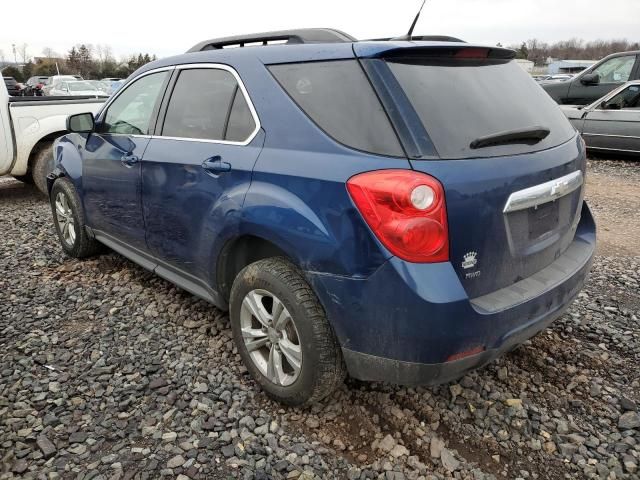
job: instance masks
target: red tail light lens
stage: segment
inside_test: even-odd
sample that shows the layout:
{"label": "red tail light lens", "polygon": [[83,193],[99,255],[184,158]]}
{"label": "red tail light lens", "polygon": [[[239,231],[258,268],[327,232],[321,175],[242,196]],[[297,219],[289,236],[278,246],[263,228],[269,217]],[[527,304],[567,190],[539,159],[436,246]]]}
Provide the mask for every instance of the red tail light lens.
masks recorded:
{"label": "red tail light lens", "polygon": [[347,187],[351,198],[369,226],[380,241],[396,256],[404,260],[417,263],[427,263],[444,262],[449,260],[449,251],[448,232],[444,190],[439,181],[428,175],[408,170],[381,170],[356,175],[347,181]]}

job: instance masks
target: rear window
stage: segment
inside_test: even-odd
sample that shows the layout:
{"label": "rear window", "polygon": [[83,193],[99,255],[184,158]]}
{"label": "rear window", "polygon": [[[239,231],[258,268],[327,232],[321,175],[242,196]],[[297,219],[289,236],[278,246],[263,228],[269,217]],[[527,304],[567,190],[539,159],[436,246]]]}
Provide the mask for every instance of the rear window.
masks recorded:
{"label": "rear window", "polygon": [[[488,60],[484,62],[456,60],[438,60],[436,65],[427,59],[396,59],[387,62],[417,113],[441,158],[452,159],[508,155],[537,151],[559,145],[567,141],[575,135],[575,131],[557,105],[541,87],[520,67],[513,61]],[[473,149],[469,146],[474,140],[502,132],[530,128],[543,127],[550,130],[550,134],[543,140],[536,143],[505,144]]]}
{"label": "rear window", "polygon": [[403,156],[403,150],[384,110],[359,64],[354,60],[273,65],[269,68],[276,79],[304,112],[325,132],[335,140],[347,146],[364,151],[387,156]]}

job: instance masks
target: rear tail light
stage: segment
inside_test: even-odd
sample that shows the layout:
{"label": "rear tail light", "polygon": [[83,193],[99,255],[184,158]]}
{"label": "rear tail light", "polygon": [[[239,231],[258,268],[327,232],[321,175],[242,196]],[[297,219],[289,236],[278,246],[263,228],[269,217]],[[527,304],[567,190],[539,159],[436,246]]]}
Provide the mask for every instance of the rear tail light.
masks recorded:
{"label": "rear tail light", "polygon": [[482,48],[472,47],[470,48],[465,48],[458,50],[454,57],[459,58],[468,59],[479,58],[488,58],[489,54],[489,48]]}
{"label": "rear tail light", "polygon": [[449,260],[449,247],[446,208],[443,188],[439,181],[428,175],[408,170],[380,170],[357,175],[347,180],[347,187],[351,198],[369,226],[377,237],[393,255],[410,262],[421,263],[445,262]]}

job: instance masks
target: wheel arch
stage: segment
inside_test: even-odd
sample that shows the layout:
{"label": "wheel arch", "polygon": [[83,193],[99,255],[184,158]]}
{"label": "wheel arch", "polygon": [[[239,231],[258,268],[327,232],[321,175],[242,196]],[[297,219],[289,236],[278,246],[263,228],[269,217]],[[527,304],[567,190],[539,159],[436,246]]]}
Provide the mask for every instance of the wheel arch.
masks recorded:
{"label": "wheel arch", "polygon": [[50,133],[42,137],[30,146],[28,152],[26,170],[25,174],[31,174],[35,159],[38,154],[42,149],[46,148],[50,145],[52,145],[55,140],[61,136],[62,136],[69,132],[62,130],[64,131],[59,131]]}
{"label": "wheel arch", "polygon": [[225,244],[217,258],[215,275],[219,294],[228,302],[232,285],[238,273],[245,267],[250,264],[263,259],[274,257],[282,257],[286,258],[293,263],[299,266],[293,257],[286,252],[282,247],[273,242],[262,237],[251,234],[245,234],[229,241]]}

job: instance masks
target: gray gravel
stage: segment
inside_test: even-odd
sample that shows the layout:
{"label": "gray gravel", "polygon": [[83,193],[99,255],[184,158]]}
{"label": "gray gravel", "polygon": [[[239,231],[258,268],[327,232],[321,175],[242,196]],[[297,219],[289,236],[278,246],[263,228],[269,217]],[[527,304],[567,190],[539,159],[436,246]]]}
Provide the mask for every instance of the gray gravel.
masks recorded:
{"label": "gray gravel", "polygon": [[[331,398],[307,410],[285,409],[265,397],[247,375],[234,348],[226,315],[113,253],[82,262],[64,257],[55,239],[48,204],[32,189],[9,179],[0,179],[0,223],[2,227],[0,266],[0,478],[72,478],[85,479],[154,478],[272,478],[489,479],[493,478],[550,479],[567,478],[640,479],[640,325],[640,252],[626,249],[601,249],[589,283],[572,308],[552,328],[481,371],[466,376],[458,382],[432,388],[407,388],[350,381]],[[622,178],[640,178],[640,163],[591,162],[594,172],[615,185]],[[615,217],[617,206],[599,198],[595,214]]]}

